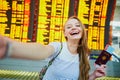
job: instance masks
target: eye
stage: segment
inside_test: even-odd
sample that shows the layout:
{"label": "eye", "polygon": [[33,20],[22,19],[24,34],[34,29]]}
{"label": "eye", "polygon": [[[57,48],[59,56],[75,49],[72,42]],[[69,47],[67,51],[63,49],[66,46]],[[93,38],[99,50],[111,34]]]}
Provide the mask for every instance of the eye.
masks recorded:
{"label": "eye", "polygon": [[70,26],[65,27],[68,29],[69,29],[72,27]]}
{"label": "eye", "polygon": [[76,24],[76,27],[80,27],[79,23],[77,26]]}

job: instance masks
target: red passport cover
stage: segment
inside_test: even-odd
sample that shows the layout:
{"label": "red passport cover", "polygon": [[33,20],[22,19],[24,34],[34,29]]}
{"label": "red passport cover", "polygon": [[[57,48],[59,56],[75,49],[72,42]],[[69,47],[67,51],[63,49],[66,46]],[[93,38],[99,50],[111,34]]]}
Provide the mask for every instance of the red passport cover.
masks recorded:
{"label": "red passport cover", "polygon": [[106,64],[110,59],[110,58],[112,55],[108,52],[104,50],[100,53],[100,54],[98,58],[96,59],[95,63],[99,65],[104,64]]}

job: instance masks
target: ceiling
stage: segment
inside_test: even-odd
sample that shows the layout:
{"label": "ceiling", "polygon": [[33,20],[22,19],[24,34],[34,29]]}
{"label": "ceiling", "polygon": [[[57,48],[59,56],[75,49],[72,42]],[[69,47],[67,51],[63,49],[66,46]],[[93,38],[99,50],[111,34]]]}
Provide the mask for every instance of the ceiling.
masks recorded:
{"label": "ceiling", "polygon": [[112,20],[110,24],[112,25],[113,29],[113,36],[115,36],[120,37],[120,15],[119,17],[120,13],[120,0],[116,0],[117,2],[116,1],[116,6],[114,16],[113,22]]}
{"label": "ceiling", "polygon": [[116,6],[120,6],[120,0],[117,0],[116,2]]}

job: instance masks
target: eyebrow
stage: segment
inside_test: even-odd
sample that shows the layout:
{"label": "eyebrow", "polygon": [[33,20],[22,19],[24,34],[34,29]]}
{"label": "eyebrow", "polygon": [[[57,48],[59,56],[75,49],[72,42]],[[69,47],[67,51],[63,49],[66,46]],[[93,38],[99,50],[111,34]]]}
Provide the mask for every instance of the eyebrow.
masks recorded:
{"label": "eyebrow", "polygon": [[70,24],[65,24],[68,25],[72,25]]}

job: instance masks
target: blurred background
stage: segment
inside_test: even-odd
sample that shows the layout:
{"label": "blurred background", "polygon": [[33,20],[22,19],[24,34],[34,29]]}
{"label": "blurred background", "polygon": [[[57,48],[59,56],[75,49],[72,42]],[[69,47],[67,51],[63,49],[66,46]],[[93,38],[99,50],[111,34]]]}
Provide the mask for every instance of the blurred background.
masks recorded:
{"label": "blurred background", "polygon": [[[115,56],[106,64],[108,65],[107,69],[107,73],[106,77],[100,78],[100,80],[102,79],[113,80],[120,80],[120,68],[119,70],[120,64],[120,15],[119,17],[120,11],[120,0],[0,0],[0,35],[6,36],[11,38],[12,39],[17,40],[23,42],[34,42],[41,43],[46,45],[54,41],[65,41],[65,39],[62,30],[63,32],[63,26],[66,20],[71,16],[78,16],[78,17],[82,22],[85,26],[87,34],[88,41],[88,45],[91,50],[90,61],[92,71],[95,68],[91,65],[93,65],[96,59],[104,48],[106,44],[110,44],[115,50]],[[37,80],[38,78],[38,72],[41,70],[42,66],[46,64],[48,62],[45,60],[35,61],[29,60],[25,60],[9,58],[5,58],[7,59],[0,60],[0,80],[16,80],[20,79],[33,80]]]}

